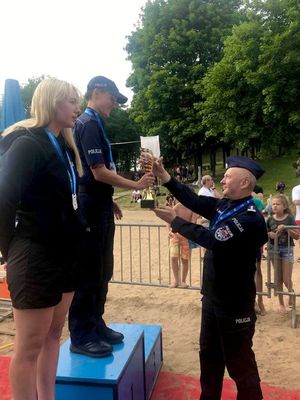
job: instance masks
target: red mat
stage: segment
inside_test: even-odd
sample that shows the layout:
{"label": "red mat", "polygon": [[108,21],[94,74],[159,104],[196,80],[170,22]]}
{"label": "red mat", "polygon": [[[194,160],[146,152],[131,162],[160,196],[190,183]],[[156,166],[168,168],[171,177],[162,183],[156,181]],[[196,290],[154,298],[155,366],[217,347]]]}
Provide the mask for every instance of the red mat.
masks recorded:
{"label": "red mat", "polygon": [[[162,371],[160,375],[153,393],[151,400],[194,400],[199,399],[200,394],[199,379],[197,378],[181,374]],[[289,391],[262,383],[262,389],[264,397],[264,400],[300,400],[300,390],[294,391]],[[236,390],[234,382],[231,380],[225,379],[223,385],[222,400],[236,400]]]}
{"label": "red mat", "polygon": [[[193,377],[181,374],[162,371],[160,375],[153,393],[151,400],[194,400],[199,399],[200,391],[198,378]],[[262,384],[264,400],[300,400],[300,390],[294,391],[289,391],[279,388],[270,386],[266,384]],[[8,382],[8,370],[10,359],[10,357],[0,356],[0,400],[11,400],[11,395]],[[235,384],[230,380],[224,380],[222,400],[236,400]]]}
{"label": "red mat", "polygon": [[11,400],[10,387],[9,389],[8,378],[8,370],[10,359],[10,357],[0,356],[0,400]]}

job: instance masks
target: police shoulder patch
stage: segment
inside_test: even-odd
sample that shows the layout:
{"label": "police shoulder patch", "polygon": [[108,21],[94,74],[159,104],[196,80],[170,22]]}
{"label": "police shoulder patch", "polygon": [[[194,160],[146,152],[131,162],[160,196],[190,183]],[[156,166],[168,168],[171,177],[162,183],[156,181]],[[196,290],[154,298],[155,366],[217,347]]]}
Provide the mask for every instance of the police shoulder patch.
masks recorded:
{"label": "police shoulder patch", "polygon": [[227,225],[226,225],[219,228],[215,231],[215,238],[220,241],[226,241],[232,237],[233,237],[233,234],[230,229]]}

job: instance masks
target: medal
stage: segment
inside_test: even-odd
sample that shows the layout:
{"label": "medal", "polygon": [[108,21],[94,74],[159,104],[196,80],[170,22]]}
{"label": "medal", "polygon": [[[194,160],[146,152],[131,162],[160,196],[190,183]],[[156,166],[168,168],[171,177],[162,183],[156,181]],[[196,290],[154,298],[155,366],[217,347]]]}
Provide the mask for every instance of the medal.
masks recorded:
{"label": "medal", "polygon": [[77,195],[76,194],[72,194],[72,199],[73,209],[76,210],[78,209]]}

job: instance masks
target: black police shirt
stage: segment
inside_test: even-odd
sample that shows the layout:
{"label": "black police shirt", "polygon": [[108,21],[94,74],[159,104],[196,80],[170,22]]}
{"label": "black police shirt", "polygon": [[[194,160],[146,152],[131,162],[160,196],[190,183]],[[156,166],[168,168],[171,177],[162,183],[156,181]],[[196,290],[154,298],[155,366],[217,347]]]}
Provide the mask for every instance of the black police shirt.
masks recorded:
{"label": "black police shirt", "polygon": [[91,191],[99,193],[99,200],[102,204],[106,203],[110,204],[112,202],[113,188],[111,185],[101,182],[96,181],[91,170],[91,166],[99,164],[104,164],[110,170],[109,155],[110,150],[109,145],[104,138],[102,130],[99,127],[95,118],[85,113],[83,113],[76,121],[74,134],[76,143],[77,145],[83,166],[84,174],[82,178],[80,178],[79,184],[91,189]]}

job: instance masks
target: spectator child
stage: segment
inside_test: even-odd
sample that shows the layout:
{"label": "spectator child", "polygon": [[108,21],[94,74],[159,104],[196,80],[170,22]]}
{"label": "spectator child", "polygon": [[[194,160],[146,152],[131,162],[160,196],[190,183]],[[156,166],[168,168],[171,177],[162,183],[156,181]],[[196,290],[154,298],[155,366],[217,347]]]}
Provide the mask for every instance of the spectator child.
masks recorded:
{"label": "spectator child", "polygon": [[[287,198],[281,194],[277,194],[272,197],[272,207],[273,215],[267,219],[267,227],[270,240],[270,255],[272,256],[274,264],[274,257],[277,256],[277,272],[278,290],[283,291],[283,282],[289,292],[293,291],[292,276],[294,250],[293,252],[294,243],[293,239],[298,240],[299,238],[299,233],[295,230],[289,230],[289,232],[285,231],[285,226],[290,225],[295,225],[295,220],[290,210]],[[287,312],[285,306],[282,293],[278,295],[279,303],[279,312],[284,315]],[[277,233],[278,237],[278,254],[274,254],[274,240]],[[289,301],[289,306],[291,306],[293,300],[291,295]]]}
{"label": "spectator child", "polygon": [[[170,288],[175,288],[179,286],[186,288],[188,287],[186,280],[188,273],[191,252],[190,251],[189,240],[183,236],[178,233],[173,233],[171,229],[169,232],[170,244],[170,251],[172,267],[173,274],[174,280],[170,286]],[[186,220],[190,222],[195,222],[197,218],[195,214],[190,210],[182,205],[181,203],[177,203],[174,207],[177,216]],[[182,270],[181,277],[180,274],[180,267],[179,258],[181,258]]]}

